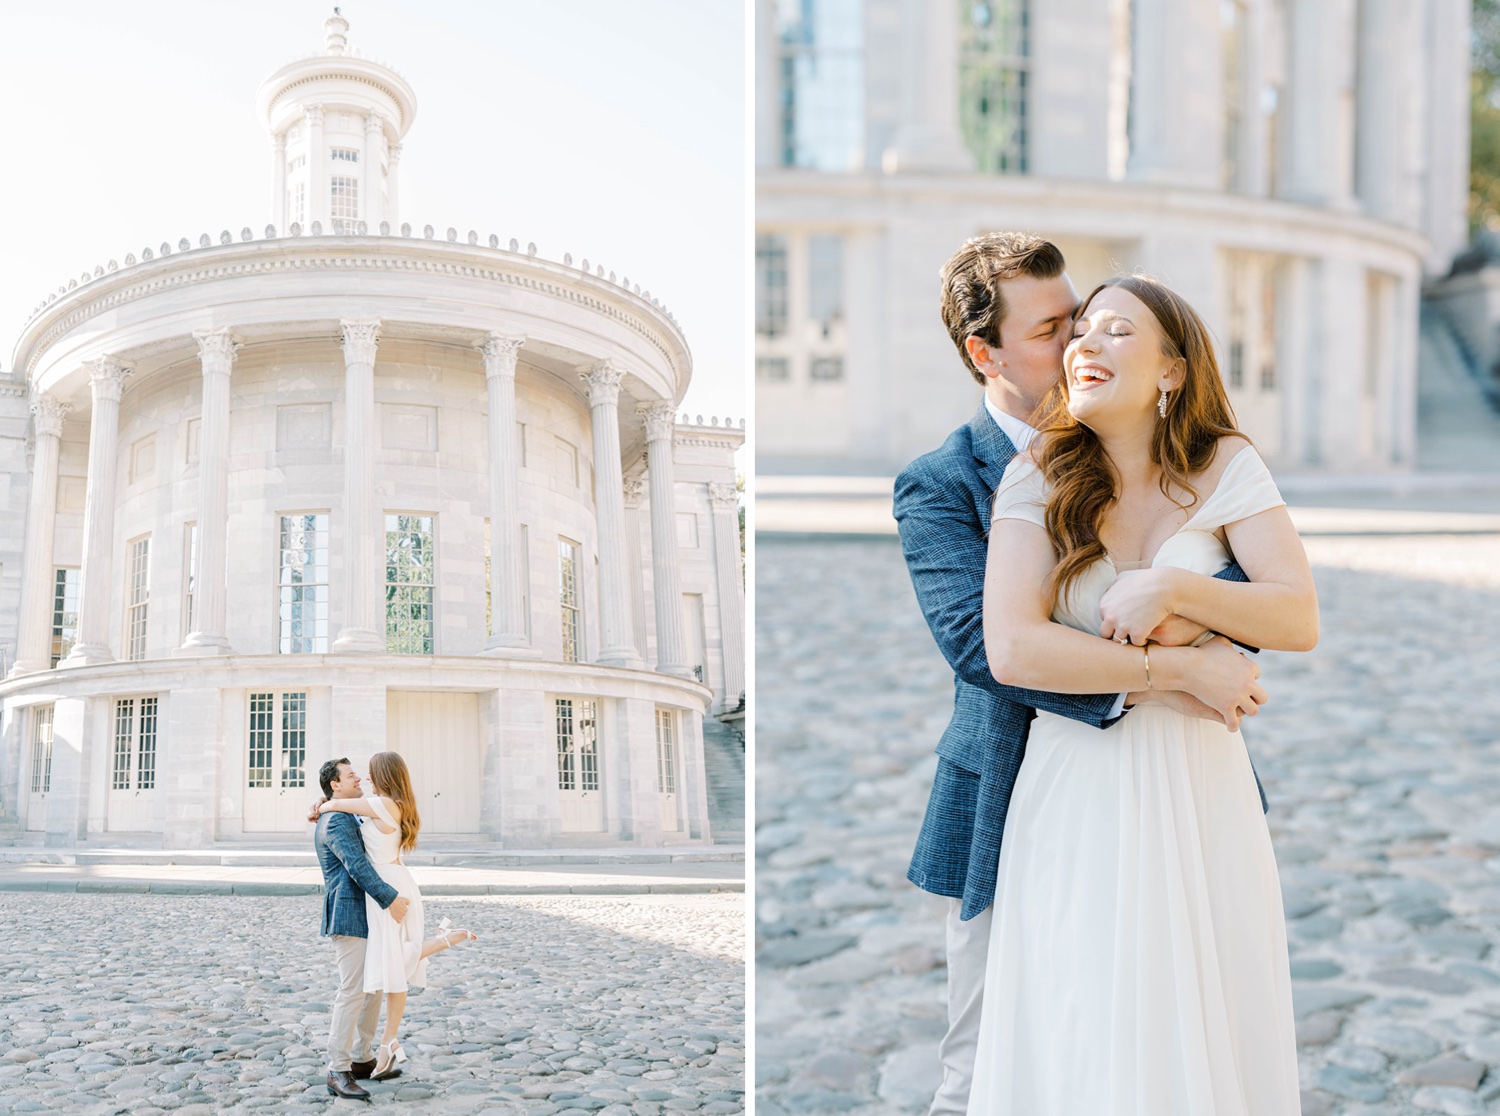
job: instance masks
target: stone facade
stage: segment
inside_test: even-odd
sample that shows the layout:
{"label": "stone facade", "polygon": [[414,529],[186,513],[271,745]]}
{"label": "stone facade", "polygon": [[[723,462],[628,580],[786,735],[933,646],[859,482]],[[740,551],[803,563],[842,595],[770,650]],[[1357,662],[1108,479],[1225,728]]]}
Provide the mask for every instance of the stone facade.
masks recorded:
{"label": "stone facade", "polygon": [[1103,0],[920,3],[916,0],[846,0],[802,14],[757,0],[757,399],[761,469],[892,472],[972,415],[979,398],[938,318],[938,268],[963,239],[997,229],[1028,229],[1058,242],[1081,294],[1109,275],[1140,270],[1164,279],[1194,302],[1215,332],[1228,389],[1243,426],[1279,471],[1404,472],[1415,465],[1418,310],[1423,276],[1444,273],[1466,239],[1468,7],[1462,0],[1324,3],[1320,0],[1120,3]]}
{"label": "stone facade", "polygon": [[[512,848],[619,842],[640,845],[709,841],[701,721],[740,702],[743,672],[743,600],[738,561],[714,561],[711,492],[732,479],[744,426],[675,416],[693,369],[681,328],[661,304],[598,268],[539,259],[533,247],[398,225],[397,157],[416,102],[399,75],[347,51],[347,22],[334,16],[323,53],[283,67],[263,87],[259,108],[272,135],[274,224],[130,255],[73,282],[39,306],[15,347],[14,379],[0,384],[0,468],[16,531],[0,534],[0,641],[16,650],[0,690],[0,812],[47,844],[66,847],[128,833],[186,848],[299,832],[324,759],[397,749],[411,764],[426,834],[469,834]],[[343,117],[358,118],[360,145],[335,131]]]}

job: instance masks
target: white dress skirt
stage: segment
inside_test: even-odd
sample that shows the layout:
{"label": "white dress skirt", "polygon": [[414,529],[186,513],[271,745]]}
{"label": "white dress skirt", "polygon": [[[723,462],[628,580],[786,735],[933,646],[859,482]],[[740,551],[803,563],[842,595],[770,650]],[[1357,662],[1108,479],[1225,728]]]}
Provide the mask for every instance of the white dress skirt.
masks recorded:
{"label": "white dress skirt", "polygon": [[[368,929],[363,991],[393,993],[427,985],[426,960],[420,957],[425,931],[422,897],[411,873],[399,859],[399,828],[390,833],[382,833],[372,820],[365,818],[360,830],[368,859],[379,875],[410,902],[405,918],[398,924],[368,893],[365,898]],[[389,826],[396,826],[389,799],[371,796],[368,800],[377,817]]]}
{"label": "white dress skirt", "polygon": [[[1289,964],[1278,872],[1252,767],[1239,732],[1146,703],[1103,731],[1052,714],[1037,714],[1009,806],[1000,859],[970,1113],[1006,1116],[1288,1116],[1301,1111]],[[1214,574],[1230,561],[1214,530],[1283,503],[1259,455],[1246,447],[1227,465],[1219,485],[1152,562]],[[996,499],[995,517],[1039,521],[1046,494],[1041,476],[1030,462],[1019,458],[1008,470]],[[1054,619],[1097,635],[1099,599],[1117,575],[1107,559],[1090,568]]]}

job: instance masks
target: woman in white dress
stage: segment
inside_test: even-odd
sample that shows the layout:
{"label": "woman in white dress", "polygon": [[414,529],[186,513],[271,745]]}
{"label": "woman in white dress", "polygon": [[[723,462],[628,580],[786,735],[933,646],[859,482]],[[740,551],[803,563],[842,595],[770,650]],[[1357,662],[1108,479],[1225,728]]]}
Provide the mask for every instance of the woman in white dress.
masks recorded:
{"label": "woman in white dress", "polygon": [[[1013,1116],[1287,1116],[1300,1110],[1289,965],[1277,870],[1254,773],[1237,727],[1267,697],[1244,660],[1217,650],[1151,643],[1187,621],[1252,646],[1307,651],[1317,642],[1317,599],[1304,551],[1266,466],[1235,425],[1205,327],[1184,299],[1153,280],[1130,276],[1104,283],[1079,308],[1060,383],[1032,452],[1011,462],[995,499],[985,591],[986,648],[995,677],[1008,684],[1069,693],[1125,692],[1142,700],[1102,732],[1043,712],[1034,720],[1003,833],[971,1112]],[[1215,580],[1233,555],[1251,583]]]}
{"label": "woman in white dress", "polygon": [[318,807],[319,813],[335,810],[357,814],[365,819],[360,829],[367,857],[380,876],[410,901],[406,917],[399,923],[394,922],[371,896],[366,895],[368,934],[365,957],[364,992],[386,994],[385,1025],[371,1080],[380,1080],[407,1057],[397,1040],[408,988],[426,986],[426,958],[464,940],[477,940],[477,936],[465,929],[448,929],[448,919],[443,920],[438,937],[426,938],[422,896],[401,855],[415,847],[421,824],[407,766],[400,754],[388,751],[371,756],[369,774],[374,794],[365,798],[324,800]]}

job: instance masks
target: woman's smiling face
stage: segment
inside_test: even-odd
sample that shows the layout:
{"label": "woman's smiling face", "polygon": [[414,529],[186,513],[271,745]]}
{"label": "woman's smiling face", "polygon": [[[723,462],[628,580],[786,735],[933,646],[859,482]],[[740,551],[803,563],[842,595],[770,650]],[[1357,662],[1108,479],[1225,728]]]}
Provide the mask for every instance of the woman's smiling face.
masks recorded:
{"label": "woman's smiling face", "polygon": [[1163,332],[1154,314],[1138,297],[1119,287],[1105,287],[1094,296],[1074,323],[1073,338],[1065,350],[1064,359],[1069,412],[1081,423],[1097,430],[1100,424],[1111,427],[1154,421],[1159,392],[1175,388],[1181,381],[1181,361],[1165,355]]}

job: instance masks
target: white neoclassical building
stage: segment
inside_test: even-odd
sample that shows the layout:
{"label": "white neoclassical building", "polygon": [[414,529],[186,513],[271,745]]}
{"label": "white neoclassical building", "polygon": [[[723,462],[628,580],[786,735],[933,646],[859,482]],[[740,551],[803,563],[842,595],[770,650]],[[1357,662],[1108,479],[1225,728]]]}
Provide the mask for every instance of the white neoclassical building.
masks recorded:
{"label": "white neoclassical building", "polygon": [[1111,274],[1139,269],[1165,279],[1195,303],[1215,331],[1227,386],[1241,422],[1279,471],[1400,472],[1414,467],[1419,300],[1424,275],[1442,275],[1467,238],[1469,0],[757,0],[757,459],[761,470],[893,470],[934,446],[978,407],[977,393],[938,318],[938,268],[965,238],[998,229],[1027,229],[1058,242],[1082,293]]}
{"label": "white neoclassical building", "polygon": [[411,764],[426,833],[475,835],[509,848],[709,841],[702,721],[743,701],[745,633],[734,464],[744,424],[676,415],[692,366],[680,326],[655,298],[587,261],[544,261],[534,247],[402,224],[398,159],[417,104],[404,78],[348,49],[346,21],[327,22],[324,52],[280,68],[261,88],[257,106],[271,137],[271,223],[148,248],[82,275],[45,300],[25,326],[0,395],[0,464],[26,529],[0,533],[0,643],[15,651],[0,693],[0,807],[5,821],[56,847],[143,833],[173,849],[299,832],[324,759],[394,748]]}

